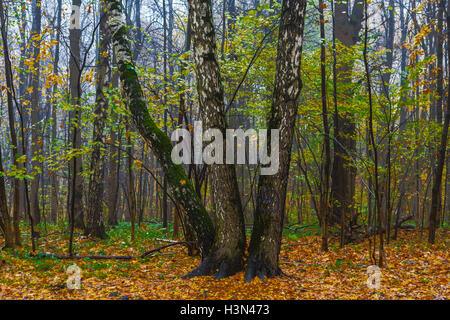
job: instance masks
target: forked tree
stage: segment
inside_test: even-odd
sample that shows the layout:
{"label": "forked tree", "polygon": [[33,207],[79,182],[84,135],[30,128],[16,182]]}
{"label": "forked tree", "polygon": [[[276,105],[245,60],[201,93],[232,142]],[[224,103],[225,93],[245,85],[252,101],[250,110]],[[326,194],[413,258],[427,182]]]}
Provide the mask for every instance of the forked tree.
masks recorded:
{"label": "forked tree", "polygon": [[[245,248],[245,240],[242,209],[238,192],[234,166],[213,164],[209,167],[211,178],[217,216],[221,216],[215,227],[213,223],[181,166],[174,163],[171,158],[172,145],[168,136],[159,129],[149,114],[133,61],[120,1],[108,0],[109,24],[117,58],[118,67],[124,91],[128,99],[131,118],[137,130],[156,155],[168,180],[169,190],[179,202],[186,212],[187,222],[194,230],[202,257],[202,264],[187,276],[215,274],[220,278],[230,275],[242,269],[243,252]],[[290,154],[301,85],[300,68],[306,0],[285,0],[283,4],[280,23],[276,74],[272,106],[268,121],[269,129],[280,129],[280,170],[272,176],[259,176],[257,207],[245,279],[250,280],[256,276],[263,277],[273,277],[281,274],[278,261],[281,244],[281,234],[285,208],[285,200],[290,161]],[[189,5],[194,43],[194,53],[202,119],[207,128],[217,128],[223,132],[226,128],[223,88],[217,60],[211,0],[190,0]],[[265,191],[275,196],[271,203],[266,203]]]}

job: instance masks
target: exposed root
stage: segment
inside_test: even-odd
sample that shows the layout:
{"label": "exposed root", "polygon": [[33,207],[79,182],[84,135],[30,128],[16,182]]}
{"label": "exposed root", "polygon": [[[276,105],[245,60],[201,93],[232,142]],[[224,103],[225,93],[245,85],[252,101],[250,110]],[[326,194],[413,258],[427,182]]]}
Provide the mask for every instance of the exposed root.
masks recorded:
{"label": "exposed root", "polygon": [[233,275],[242,270],[243,270],[243,263],[242,258],[238,256],[234,258],[209,256],[210,257],[205,258],[199,266],[181,278],[186,279],[202,276],[207,276],[214,275],[214,279],[222,279]]}
{"label": "exposed root", "polygon": [[292,279],[298,280],[302,280],[302,278],[287,274],[283,271],[280,269],[281,274],[280,276]]}
{"label": "exposed root", "polygon": [[207,276],[213,274],[214,270],[214,266],[211,257],[208,257],[203,260],[199,266],[187,274],[182,277],[182,279],[187,279],[200,276]]}
{"label": "exposed root", "polygon": [[228,277],[233,275],[242,270],[243,270],[243,262],[242,257],[238,256],[233,259],[226,258],[221,261],[218,272],[215,274],[214,278],[216,279],[220,279]]}
{"label": "exposed root", "polygon": [[282,276],[283,274],[282,270],[277,266],[272,268],[267,264],[264,263],[258,259],[250,257],[247,262],[247,266],[244,279],[247,283],[251,282],[255,277],[259,277],[263,282],[265,278],[272,278],[278,276]]}

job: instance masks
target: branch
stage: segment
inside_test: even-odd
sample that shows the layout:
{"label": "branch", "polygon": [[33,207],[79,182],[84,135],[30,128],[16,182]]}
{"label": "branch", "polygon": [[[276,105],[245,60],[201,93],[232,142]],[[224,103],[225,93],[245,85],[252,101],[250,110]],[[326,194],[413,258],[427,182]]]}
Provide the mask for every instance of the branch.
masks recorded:
{"label": "branch", "polygon": [[189,243],[181,240],[180,242],[176,242],[152,249],[140,255],[121,256],[113,255],[65,255],[46,253],[39,253],[36,255],[31,255],[34,257],[44,257],[42,258],[48,257],[58,259],[70,260],[73,259],[82,259],[86,258],[98,260],[124,260],[141,259],[147,256],[152,253],[161,251],[163,249],[177,245],[183,244],[185,245]]}

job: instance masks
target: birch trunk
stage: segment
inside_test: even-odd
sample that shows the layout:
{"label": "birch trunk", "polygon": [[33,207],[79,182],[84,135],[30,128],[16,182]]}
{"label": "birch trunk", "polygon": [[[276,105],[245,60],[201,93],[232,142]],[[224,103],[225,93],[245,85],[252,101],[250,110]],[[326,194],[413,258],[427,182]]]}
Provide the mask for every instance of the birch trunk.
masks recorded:
{"label": "birch trunk", "polygon": [[[280,275],[279,260],[283,223],[285,212],[285,203],[295,122],[298,106],[298,98],[302,87],[300,71],[306,0],[284,0],[283,5],[278,40],[276,67],[275,86],[272,99],[272,106],[268,121],[268,129],[279,129],[279,171],[273,175],[263,175],[259,177],[256,208],[252,235],[250,243],[245,280],[250,281],[257,276],[261,278]],[[272,143],[269,136],[268,146]]]}
{"label": "birch trunk", "polygon": [[[211,191],[214,202],[216,229],[216,237],[211,255],[196,269],[187,276],[194,276],[216,274],[216,278],[223,278],[234,274],[243,269],[243,259],[246,243],[245,239],[244,218],[234,165],[214,164],[208,165],[208,178],[211,183]],[[220,130],[225,138],[227,125],[225,115],[224,91],[217,58],[217,52],[211,2],[210,0],[188,0],[189,12],[191,19],[192,34],[197,82],[197,86],[202,122],[204,130],[212,128]]]}

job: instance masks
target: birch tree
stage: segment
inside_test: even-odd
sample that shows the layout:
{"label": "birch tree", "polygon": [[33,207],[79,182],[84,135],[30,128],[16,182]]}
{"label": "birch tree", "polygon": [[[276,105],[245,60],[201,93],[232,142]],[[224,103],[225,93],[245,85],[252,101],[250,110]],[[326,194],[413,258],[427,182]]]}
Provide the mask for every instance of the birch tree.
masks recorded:
{"label": "birch tree", "polygon": [[[306,0],[283,0],[278,40],[275,81],[271,108],[268,120],[268,129],[279,129],[279,171],[273,175],[260,175],[257,190],[257,201],[252,234],[248,252],[247,267],[245,277],[246,281],[250,281],[257,276],[261,278],[282,275],[279,266],[279,257],[285,209],[285,203],[295,122],[298,108],[298,99],[302,86],[300,71],[304,24],[306,4]],[[268,136],[268,147],[272,144]]]}
{"label": "birch tree", "polygon": [[[220,278],[232,275],[243,268],[243,257],[246,244],[245,240],[244,219],[234,165],[217,164],[215,163],[208,166],[208,177],[211,182],[211,191],[214,201],[216,236],[211,255],[195,270],[187,276],[193,276],[215,274],[218,269],[216,277]],[[210,0],[189,0],[189,13],[191,17],[194,58],[197,81],[197,89],[199,100],[202,123],[204,130],[212,128],[217,129],[225,136],[227,125],[225,115],[224,91],[217,58],[217,52],[211,2]],[[222,155],[224,160],[227,155]]]}

